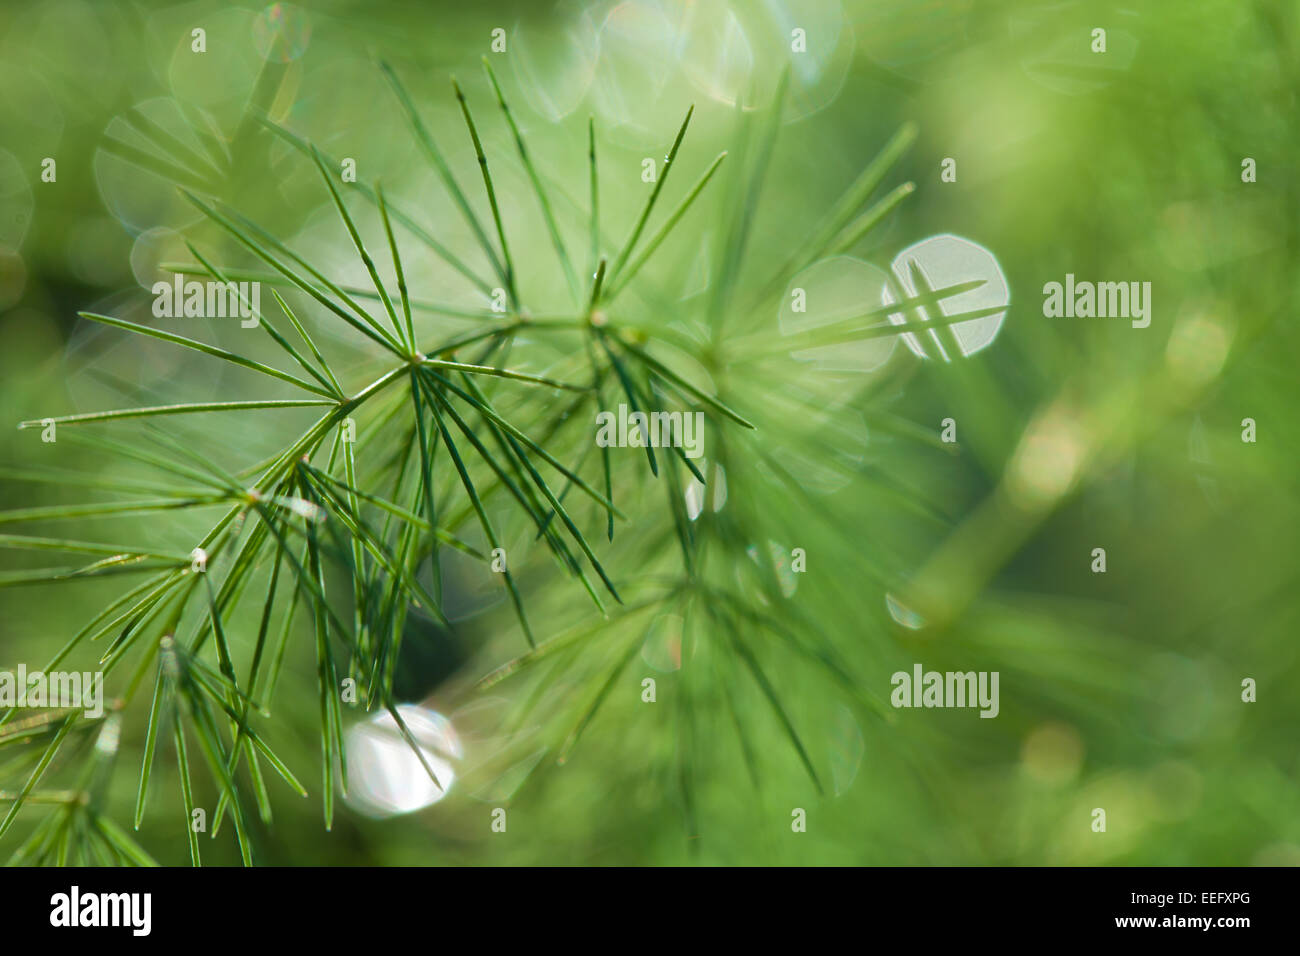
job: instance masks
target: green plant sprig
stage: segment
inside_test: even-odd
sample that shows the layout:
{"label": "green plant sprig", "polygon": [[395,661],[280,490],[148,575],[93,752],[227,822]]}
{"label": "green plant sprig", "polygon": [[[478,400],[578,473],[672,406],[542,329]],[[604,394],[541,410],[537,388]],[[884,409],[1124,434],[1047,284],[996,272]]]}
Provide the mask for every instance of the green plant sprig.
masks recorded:
{"label": "green plant sprig", "polygon": [[[485,688],[548,661],[590,670],[595,689],[557,722],[556,759],[570,756],[641,643],[624,636],[606,649],[599,637],[638,614],[675,608],[690,622],[708,621],[786,733],[815,785],[819,775],[748,634],[754,630],[847,679],[828,648],[795,639],[770,559],[752,571],[774,613],[756,614],[709,572],[721,559],[749,569],[744,532],[728,521],[687,515],[682,493],[687,479],[713,486],[719,464],[704,469],[677,449],[658,457],[646,447],[647,465],[664,492],[672,525],[646,541],[677,540],[682,567],[655,598],[625,597],[583,526],[593,514],[615,543],[614,471],[607,448],[599,455],[599,478],[584,478],[591,441],[570,467],[551,446],[614,384],[635,410],[660,402],[705,410],[748,433],[757,426],[726,393],[732,342],[711,341],[703,354],[719,387],[716,395],[692,383],[649,347],[690,351],[695,343],[680,333],[611,309],[700,201],[729,153],[718,154],[642,244],[695,112],[688,110],[649,197],[611,262],[603,258],[594,120],[588,123],[589,207],[581,225],[589,236],[590,289],[577,278],[555,207],[494,72],[485,60],[485,72],[532,188],[577,314],[548,316],[523,308],[502,211],[469,100],[455,80],[452,85],[479,165],[492,218],[493,244],[401,80],[388,64],[379,64],[420,146],[507,292],[509,314],[460,310],[411,297],[395,222],[483,293],[492,286],[387,197],[380,185],[336,183],[329,157],[308,141],[262,116],[261,123],[314,165],[373,289],[338,285],[268,230],[216,199],[204,199],[211,179],[176,176],[182,193],[208,220],[271,272],[217,266],[190,244],[196,264],[167,264],[168,270],[230,281],[268,282],[304,353],[259,312],[258,323],[307,378],[237,352],[111,316],[85,312],[82,318],[206,355],[313,397],[146,405],[22,422],[20,428],[79,426],[184,415],[323,408],[308,428],[264,461],[232,472],[169,436],[163,453],[131,443],[97,440],[101,447],[124,449],[136,463],[197,486],[183,490],[165,481],[105,480],[92,486],[114,493],[162,491],[154,497],[0,511],[0,524],[223,508],[221,516],[191,550],[47,536],[0,535],[0,546],[102,556],[87,568],[40,570],[8,583],[48,582],[113,573],[145,578],[105,607],[56,653],[52,667],[86,644],[109,639],[101,660],[107,673],[136,656],[121,706],[154,677],[133,823],[143,827],[160,743],[171,741],[185,814],[195,810],[192,743],[219,794],[212,837],[229,812],[242,861],[255,862],[247,800],[264,823],[271,821],[270,775],[304,797],[308,792],[277,751],[269,719],[280,669],[297,622],[307,615],[316,653],[324,821],[333,825],[337,782],[347,780],[339,680],[355,675],[366,708],[388,711],[437,786],[442,786],[397,711],[394,682],[408,611],[418,606],[445,625],[439,569],[443,546],[485,563],[492,557],[465,538],[475,526],[493,552],[505,539],[485,504],[503,497],[566,574],[577,579],[598,610],[595,623],[540,643],[527,614],[528,577],[511,567],[499,576],[529,650],[485,679]],[[89,724],[75,713],[57,725],[0,732],[0,748],[42,748],[0,825],[2,837],[26,803],[57,806],[13,859],[90,858],[146,863],[143,851],[99,815],[81,817],[80,803],[39,787],[65,745]],[[842,249],[879,224],[911,191],[901,187],[863,213],[865,203],[913,136],[905,129],[853,187],[822,229],[772,282],[783,281],[837,241]],[[357,388],[277,289],[295,289],[383,357],[383,372]],[[726,285],[734,285],[779,121],[775,111],[754,156],[743,155],[745,201],[725,223]],[[567,354],[572,374],[539,374],[504,364],[524,332]],[[347,203],[353,191],[377,208],[396,283],[394,296]],[[249,660],[239,661],[226,626],[249,594],[260,595],[256,641]],[[415,312],[488,323],[440,338],[421,332]],[[957,292],[948,288],[863,319],[881,318]],[[718,462],[754,453],[719,436]],[[678,774],[688,806],[693,770],[685,753]],[[350,587],[333,588],[326,568],[345,571]],[[188,832],[191,863],[202,863],[200,840]],[[559,413],[549,407],[558,392],[573,398]],[[419,579],[426,563],[434,569],[432,589]],[[617,606],[610,613],[589,570]],[[836,333],[861,337],[875,334],[871,326]],[[359,301],[380,302],[385,323]],[[576,489],[589,512],[565,503]],[[574,650],[601,647],[585,664]],[[543,701],[535,689],[520,713]],[[745,704],[729,689],[733,716]],[[345,438],[354,415],[366,424]],[[741,748],[752,750],[737,719]]]}

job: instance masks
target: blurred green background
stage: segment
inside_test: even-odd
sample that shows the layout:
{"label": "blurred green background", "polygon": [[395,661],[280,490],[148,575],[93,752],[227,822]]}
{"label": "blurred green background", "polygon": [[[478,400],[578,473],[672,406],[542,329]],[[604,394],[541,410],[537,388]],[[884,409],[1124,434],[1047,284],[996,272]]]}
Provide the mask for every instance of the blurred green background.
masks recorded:
{"label": "blurred green background", "polygon": [[[642,204],[641,159],[664,155],[688,105],[696,105],[677,196],[719,150],[734,149],[736,99],[767,109],[783,62],[793,62],[791,92],[743,267],[741,288],[757,292],[900,125],[913,120],[921,134],[885,185],[915,181],[917,192],[849,254],[883,268],[908,244],[942,232],[971,238],[996,254],[1010,285],[1012,306],[994,344],[961,362],[922,361],[900,347],[880,372],[826,376],[786,355],[732,373],[727,401],[761,424],[755,442],[801,465],[803,494],[753,476],[745,519],[756,547],[805,548],[809,562],[788,599],[853,668],[857,699],[812,669],[774,656],[771,672],[827,789],[819,796],[761,698],[743,707],[760,772],[755,783],[708,680],[692,688],[702,716],[686,741],[669,705],[685,672],[643,653],[562,767],[541,727],[534,774],[383,821],[344,809],[324,835],[318,801],[275,792],[275,824],[256,833],[260,861],[277,864],[589,863],[874,864],[1300,864],[1300,490],[1296,311],[1300,257],[1300,7],[1293,3],[1181,0],[1130,4],[888,0],[403,3],[53,3],[0,9],[0,394],[10,422],[142,402],[254,396],[259,383],[209,360],[76,319],[79,308],[146,322],[159,263],[187,259],[183,237],[227,263],[245,260],[162,179],[196,128],[212,162],[189,165],[196,189],[225,199],[350,285],[366,280],[312,167],[249,118],[252,103],[417,210],[440,240],[475,263],[473,244],[418,149],[373,60],[381,55],[399,70],[477,204],[477,167],[446,78],[456,73],[476,108],[525,290],[542,312],[560,307],[565,286],[479,62],[499,27],[508,50],[492,59],[545,179],[561,194],[560,219],[582,236],[588,116],[596,117],[604,224],[617,242]],[[410,694],[458,720],[466,685],[523,648],[507,606],[471,594],[458,636],[410,662]],[[711,283],[717,215],[733,188],[726,163],[704,209],[695,209],[640,279],[656,291],[627,307],[633,319],[689,328]],[[115,593],[113,580],[0,590],[0,666],[39,665]],[[895,670],[999,670],[1002,712],[882,710]],[[292,647],[271,736],[305,782],[320,776],[311,638]],[[1043,317],[1042,286],[1065,277],[1153,284],[1153,323]],[[240,467],[271,453],[309,419],[167,423],[171,432]],[[163,763],[140,843],[164,864],[189,860],[173,766]],[[115,468],[102,453],[0,429],[3,467]],[[609,549],[620,579],[633,578],[667,519],[658,500],[628,490],[632,544]],[[414,298],[482,309],[483,296],[424,251],[407,265]],[[111,797],[117,820],[131,819],[147,694],[129,706]],[[541,561],[529,578],[541,638],[573,622],[574,584],[550,582]],[[728,314],[726,334],[778,342],[779,294]],[[190,514],[162,528],[117,518],[110,537],[191,542],[208,526]],[[81,492],[4,479],[6,509],[85,498]],[[364,378],[379,360],[341,335],[321,334]],[[203,851],[210,862],[239,861],[228,832]],[[687,814],[677,776],[689,746],[694,808]],[[913,605],[925,626],[901,625],[886,596]],[[551,694],[585,697],[591,675],[578,674]],[[957,421],[957,449],[934,440],[945,417]],[[508,833],[490,832],[489,809],[509,806]],[[640,703],[641,678],[659,679],[659,704]],[[422,315],[428,336],[466,325]],[[791,57],[787,37],[804,28],[809,52]],[[807,833],[790,832],[793,807],[807,809]],[[57,159],[57,182],[40,181],[43,158]],[[1107,833],[1091,832],[1094,807],[1107,809]],[[1090,571],[1095,547],[1107,549],[1107,573]],[[1241,702],[1242,679],[1257,681],[1258,702]],[[943,159],[957,159],[957,181],[940,182]],[[206,30],[206,54],[191,52],[192,29]],[[1090,51],[1096,27],[1107,30],[1107,53]],[[1240,440],[1245,417],[1257,421],[1258,442]],[[30,566],[21,551],[3,556],[7,570]],[[513,701],[523,690],[505,682],[490,693]],[[0,843],[7,856],[31,822]],[[239,342],[237,328],[207,338]]]}

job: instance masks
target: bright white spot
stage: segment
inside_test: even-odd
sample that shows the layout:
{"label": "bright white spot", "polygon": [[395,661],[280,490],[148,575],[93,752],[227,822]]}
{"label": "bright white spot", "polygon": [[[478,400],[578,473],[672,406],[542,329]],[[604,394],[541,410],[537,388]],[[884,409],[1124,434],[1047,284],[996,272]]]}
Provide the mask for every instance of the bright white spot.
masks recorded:
{"label": "bright white spot", "polygon": [[[423,762],[402,733],[393,717],[386,711],[349,729],[345,742],[347,753],[347,802],[362,813],[375,818],[414,812],[438,802],[445,796],[455,780],[454,761],[464,756],[460,741],[450,721],[435,711],[413,704],[402,704],[397,710],[420,749]],[[424,763],[434,772],[438,785],[431,779]]]}
{"label": "bright white spot", "polygon": [[704,499],[705,487],[696,479],[691,477],[685,491],[685,503],[688,516],[691,521],[696,521],[704,509]]}
{"label": "bright white spot", "polygon": [[[711,510],[716,513],[724,507],[727,497],[727,488],[725,471],[721,465],[708,466],[701,460],[697,465],[702,473],[708,478],[712,492]],[[704,511],[708,497],[708,489],[692,476],[688,481],[685,491],[685,503],[689,519],[694,522]]]}
{"label": "bright white spot", "polygon": [[319,522],[325,520],[325,513],[319,506],[312,502],[296,497],[281,497],[276,499],[277,503],[289,509],[292,513],[310,521]]}
{"label": "bright white spot", "polygon": [[[950,362],[949,350],[955,345],[962,355],[968,356],[988,346],[998,334],[1010,302],[1010,295],[1005,276],[992,252],[977,243],[951,234],[944,234],[925,239],[905,249],[891,263],[895,277],[903,292],[909,298],[923,294],[918,277],[933,291],[982,279],[984,284],[945,298],[935,304],[890,316],[890,321],[898,325],[920,321],[928,322],[966,313],[993,310],[990,314],[924,332],[906,332],[902,337],[910,349],[921,358],[939,357]],[[882,304],[891,305],[898,301],[891,289],[887,286],[882,294]]]}

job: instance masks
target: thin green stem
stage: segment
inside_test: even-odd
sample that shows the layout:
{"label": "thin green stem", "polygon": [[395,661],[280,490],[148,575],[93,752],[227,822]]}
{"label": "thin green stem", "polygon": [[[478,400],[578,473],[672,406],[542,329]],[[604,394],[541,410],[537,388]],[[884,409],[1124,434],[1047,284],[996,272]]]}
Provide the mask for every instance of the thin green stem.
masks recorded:
{"label": "thin green stem", "polygon": [[581,300],[581,291],[579,282],[565,247],[553,214],[552,207],[541,179],[527,150],[521,133],[506,101],[488,58],[484,56],[481,60],[514,138],[519,155],[535,192],[550,236],[575,303],[579,304]]}
{"label": "thin green stem", "polygon": [[623,267],[636,245],[667,179],[693,114],[693,104],[689,109],[666,158],[645,207],[615,260],[614,266],[611,272],[612,279],[617,280]]}
{"label": "thin green stem", "polygon": [[516,287],[516,274],[513,266],[488,163],[466,98],[457,82],[453,76],[451,83],[467,126],[481,171],[504,262],[503,280],[512,305],[517,310],[519,306],[519,299]]}

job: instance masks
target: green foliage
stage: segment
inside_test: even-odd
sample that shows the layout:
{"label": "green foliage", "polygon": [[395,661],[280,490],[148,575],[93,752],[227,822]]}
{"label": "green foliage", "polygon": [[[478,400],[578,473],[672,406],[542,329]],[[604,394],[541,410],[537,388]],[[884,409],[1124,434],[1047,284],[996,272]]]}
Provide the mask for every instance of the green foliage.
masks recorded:
{"label": "green foliage", "polygon": [[[38,192],[38,228],[22,248],[29,298],[7,319],[6,406],[27,426],[3,439],[3,661],[104,669],[111,698],[102,719],[62,712],[0,714],[0,845],[13,863],[835,862],[834,863],[1252,863],[1295,859],[1296,197],[1289,161],[1298,30],[1284,4],[1157,3],[1149,11],[1095,11],[1090,5],[845,3],[855,49],[837,96],[815,100],[798,75],[774,76],[763,101],[666,95],[635,114],[544,121],[515,58],[491,59],[481,78],[462,52],[480,49],[500,9],[450,11],[431,32],[428,15],[377,4],[318,20],[311,64],[267,61],[256,70],[214,43],[209,61],[226,72],[201,99],[175,64],[176,14],[150,29],[67,3],[33,20],[6,11],[16,85],[37,105],[4,113],[5,147],[34,169],[46,148],[38,54],[68,122],[58,188]],[[795,276],[835,255],[884,264],[916,238],[966,234],[998,252],[1014,303],[996,346],[964,362],[923,361],[899,351],[872,375],[830,374],[803,353],[968,321],[983,310],[923,323],[920,312],[976,286],[927,289],[891,308],[860,302],[831,323],[783,336],[774,320]],[[475,749],[445,801],[403,821],[369,822],[345,808],[346,731],[415,699],[453,715]],[[184,235],[161,258],[174,273],[271,289],[254,329],[150,321],[134,280],[156,224]],[[890,673],[926,668],[1001,671],[1004,709],[996,721],[898,711],[888,705]],[[1065,274],[1154,281],[1158,305],[1149,329],[1040,315],[1037,290]],[[707,420],[706,457],[592,444],[592,418],[602,408],[701,410]],[[1087,66],[1043,52],[1068,45],[1105,12],[1139,41],[1132,62]],[[85,66],[38,39],[40,23],[105,25]],[[162,77],[184,127],[168,128],[140,92]],[[108,159],[132,165],[127,217],[105,174]],[[511,838],[489,834],[486,808],[510,806]],[[131,233],[94,243],[105,206]],[[1106,806],[1112,830],[1103,841],[1087,830],[1088,811]],[[356,49],[382,49],[394,65],[348,65]],[[653,186],[635,170],[648,152],[666,162]],[[809,833],[790,833],[790,808],[809,810]],[[938,439],[938,422],[958,419],[959,446]],[[1239,441],[1241,418],[1261,423],[1258,444]],[[960,178],[941,183],[938,162],[956,155]],[[1258,679],[1259,704],[1240,701],[1243,677]],[[1086,567],[1091,548],[1109,552],[1105,575]],[[1259,182],[1239,178],[1244,155],[1259,160]],[[359,159],[360,182],[339,177],[342,159]],[[640,680],[655,676],[659,698],[641,704]],[[809,573],[795,574],[791,551],[806,550]],[[357,685],[358,706],[341,701],[341,682]],[[208,833],[196,834],[192,813],[208,810]]]}
{"label": "green foliage", "polygon": [[[743,568],[765,604],[784,604],[772,561],[750,562],[742,529],[725,520],[694,529],[684,513],[682,467],[707,487],[706,477],[681,448],[644,450],[667,499],[658,523],[671,527],[681,552],[679,570],[625,576],[638,599],[628,608],[566,497],[575,489],[604,512],[611,542],[619,510],[607,448],[591,481],[578,473],[591,461],[581,423],[621,397],[634,409],[702,409],[733,428],[755,429],[750,421],[648,349],[684,344],[650,329],[624,328],[613,304],[691,210],[727,154],[719,154],[649,238],[642,240],[688,133],[688,111],[641,212],[609,267],[602,255],[589,290],[571,289],[583,312],[535,320],[523,306],[490,168],[466,94],[452,82],[482,174],[496,239],[493,245],[396,71],[381,65],[418,139],[493,266],[493,278],[475,276],[476,286],[503,283],[510,308],[468,336],[420,342],[402,268],[403,255],[381,186],[354,188],[378,206],[398,292],[393,297],[320,150],[276,124],[268,124],[312,162],[383,307],[386,323],[361,305],[362,291],[345,289],[250,218],[180,187],[193,205],[272,270],[263,280],[301,291],[397,361],[366,384],[324,354],[278,289],[274,299],[313,359],[309,361],[262,312],[256,317],[276,346],[314,381],[224,348],[110,316],[82,311],[82,318],[193,350],[296,387],[321,398],[178,403],[56,417],[56,428],[173,415],[325,408],[307,430],[267,461],[232,474],[210,457],[152,428],[147,434],[165,453],[113,445],[160,471],[167,496],[4,513],[0,520],[83,520],[90,514],[226,508],[200,542],[202,567],[187,554],[7,534],[4,545],[111,555],[86,567],[24,575],[22,583],[127,573],[145,580],[108,607],[59,652],[51,668],[99,637],[118,633],[100,660],[106,673],[131,660],[133,677],[108,720],[116,721],[146,677],[154,681],[134,822],[145,825],[159,741],[172,743],[187,818],[195,809],[187,739],[194,739],[219,795],[213,836],[229,809],[243,862],[255,860],[245,806],[253,799],[263,823],[272,820],[265,767],[297,794],[308,792],[267,742],[275,681],[265,669],[296,636],[295,614],[313,622],[317,662],[322,802],[327,830],[335,818],[335,788],[346,779],[340,681],[355,679],[365,708],[389,711],[424,761],[395,707],[393,686],[410,613],[428,614],[446,626],[438,576],[422,584],[450,545],[487,564],[484,554],[457,536],[476,523],[488,550],[502,549],[499,498],[508,500],[508,522],[530,522],[562,573],[578,580],[601,620],[609,620],[618,653],[603,665],[600,632],[590,634],[593,693],[550,719],[573,725],[558,736],[557,760],[566,759],[641,645],[621,621],[649,610],[703,617],[720,654],[751,677],[818,791],[822,784],[779,693],[750,646],[755,638],[789,644],[853,687],[824,642],[795,638],[778,611],[758,612],[719,574],[707,574],[703,561]],[[561,270],[572,279],[572,264],[543,183],[490,65],[484,65],[543,213]],[[506,367],[504,357],[529,351],[526,337],[562,338],[564,380]],[[538,646],[514,569],[499,574],[530,652],[506,670],[519,670],[569,642],[563,635]],[[832,235],[849,226],[901,151],[898,140],[834,215]],[[256,644],[237,661],[224,624],[246,601],[261,600]],[[73,712],[44,752],[22,792],[14,796],[5,829],[16,816],[74,728],[90,719]],[[743,249],[765,163],[757,164],[743,204],[730,218],[728,249]],[[196,261],[175,270],[224,282],[243,271],[219,266],[191,244]],[[88,827],[60,823],[58,832],[84,857],[102,822]],[[718,429],[716,461],[730,463],[752,452]],[[780,124],[773,115],[757,148],[767,156]],[[197,483],[207,494],[165,485],[168,475]],[[591,232],[599,238],[593,148]],[[351,583],[340,593],[329,581],[341,572]],[[190,830],[191,860],[200,863],[199,843]],[[727,367],[716,360],[710,371],[723,379]],[[705,355],[725,343],[705,342]],[[561,390],[575,397],[557,405]]]}

